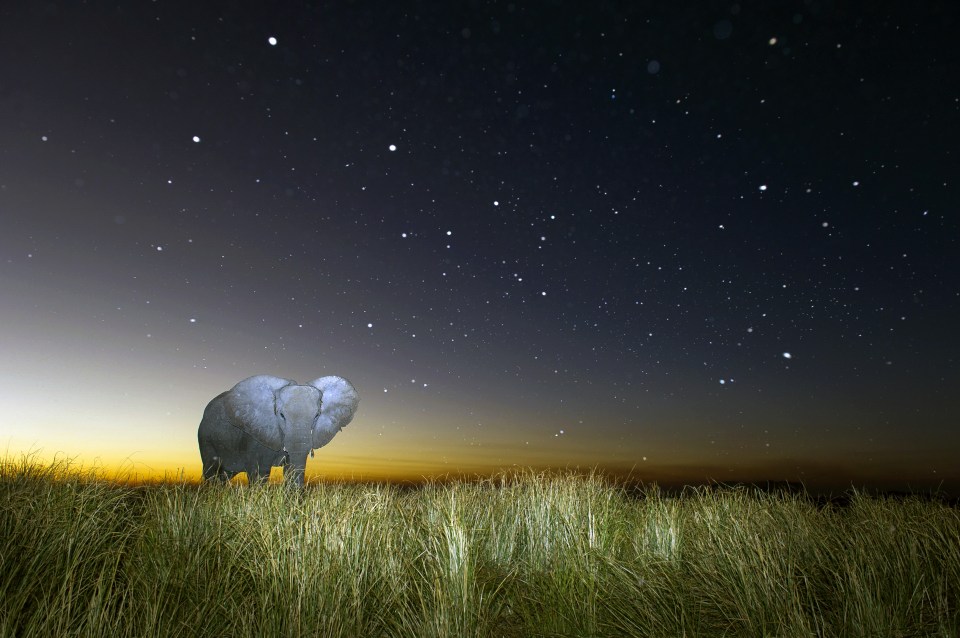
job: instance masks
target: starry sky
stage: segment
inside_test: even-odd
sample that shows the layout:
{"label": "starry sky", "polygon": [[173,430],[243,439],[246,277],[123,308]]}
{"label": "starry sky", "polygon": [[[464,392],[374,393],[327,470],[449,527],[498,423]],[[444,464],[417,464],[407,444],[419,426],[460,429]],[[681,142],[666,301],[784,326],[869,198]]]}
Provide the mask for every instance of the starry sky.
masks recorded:
{"label": "starry sky", "polygon": [[662,484],[771,479],[829,486],[960,487],[960,288],[958,204],[960,101],[957,4],[805,1],[769,3],[535,2],[4,2],[0,17],[0,443],[8,456],[65,457],[113,471],[198,477],[197,425],[208,400],[253,373],[306,381],[329,373],[349,377],[363,397],[354,422],[307,464],[309,476],[406,480],[443,475],[484,475],[505,468],[592,468]]}

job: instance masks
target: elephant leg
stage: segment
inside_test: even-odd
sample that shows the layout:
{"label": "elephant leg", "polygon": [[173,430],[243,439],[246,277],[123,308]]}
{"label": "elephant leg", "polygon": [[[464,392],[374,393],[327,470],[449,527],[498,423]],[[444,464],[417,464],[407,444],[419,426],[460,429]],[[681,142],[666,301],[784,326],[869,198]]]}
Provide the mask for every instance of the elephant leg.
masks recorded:
{"label": "elephant leg", "polygon": [[221,466],[218,458],[214,458],[212,462],[204,466],[202,477],[204,481],[209,481],[218,480],[221,482],[225,482],[229,481],[230,476]]}
{"label": "elephant leg", "polygon": [[235,474],[221,470],[211,479],[219,483],[224,484],[228,483]]}

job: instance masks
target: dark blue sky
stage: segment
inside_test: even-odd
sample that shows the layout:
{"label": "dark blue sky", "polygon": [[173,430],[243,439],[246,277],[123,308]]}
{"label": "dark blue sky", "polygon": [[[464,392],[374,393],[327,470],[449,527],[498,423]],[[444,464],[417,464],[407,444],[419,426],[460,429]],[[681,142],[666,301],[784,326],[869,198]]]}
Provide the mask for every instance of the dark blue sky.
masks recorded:
{"label": "dark blue sky", "polygon": [[[365,399],[351,430],[319,455],[314,470],[414,476],[522,465],[599,466],[653,480],[784,478],[836,484],[918,485],[960,480],[957,474],[960,294],[957,205],[960,64],[952,43],[959,13],[952,3],[777,3],[776,7],[703,2],[686,9],[660,3],[265,3],[253,8],[224,2],[127,4],[11,3],[0,10],[0,272],[3,405],[3,438],[12,452],[37,447],[90,457],[142,459],[146,469],[200,466],[193,433],[207,399],[253,373],[308,379],[332,372],[350,377]],[[70,390],[50,403],[45,385],[53,377],[71,378]],[[75,402],[85,416],[71,427]]]}

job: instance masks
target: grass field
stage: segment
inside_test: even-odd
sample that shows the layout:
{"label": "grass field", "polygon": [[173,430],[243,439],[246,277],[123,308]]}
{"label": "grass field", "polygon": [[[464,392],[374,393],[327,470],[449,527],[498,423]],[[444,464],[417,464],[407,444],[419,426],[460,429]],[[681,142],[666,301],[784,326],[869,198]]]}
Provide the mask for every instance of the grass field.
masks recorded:
{"label": "grass field", "polygon": [[483,482],[436,483],[410,490],[388,485],[318,484],[305,489],[179,484],[123,486],[72,470],[68,464],[38,465],[27,460],[0,464],[0,636],[464,636],[937,636],[960,637],[960,510],[934,500],[917,498],[886,499],[853,493],[845,506],[819,505],[803,495],[728,488],[697,488],[669,497],[654,487],[631,490],[595,475],[521,473]]}

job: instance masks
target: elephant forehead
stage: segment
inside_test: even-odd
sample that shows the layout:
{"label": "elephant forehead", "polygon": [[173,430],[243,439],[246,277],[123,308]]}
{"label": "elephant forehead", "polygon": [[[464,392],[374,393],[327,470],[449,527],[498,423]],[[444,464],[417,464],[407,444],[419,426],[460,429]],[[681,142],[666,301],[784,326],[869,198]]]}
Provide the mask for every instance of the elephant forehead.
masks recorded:
{"label": "elephant forehead", "polygon": [[279,397],[279,401],[287,410],[294,411],[315,411],[319,405],[320,397],[320,392],[315,388],[311,386],[306,386],[299,385],[295,386],[289,386],[281,390]]}

